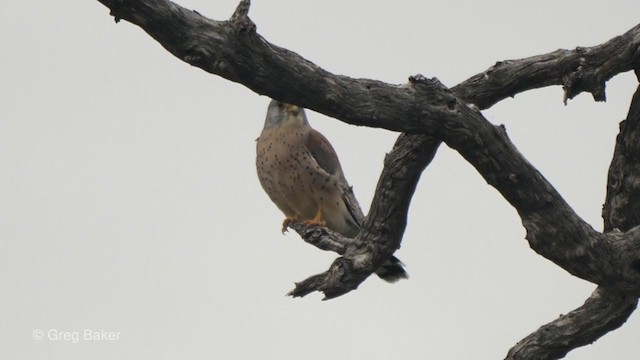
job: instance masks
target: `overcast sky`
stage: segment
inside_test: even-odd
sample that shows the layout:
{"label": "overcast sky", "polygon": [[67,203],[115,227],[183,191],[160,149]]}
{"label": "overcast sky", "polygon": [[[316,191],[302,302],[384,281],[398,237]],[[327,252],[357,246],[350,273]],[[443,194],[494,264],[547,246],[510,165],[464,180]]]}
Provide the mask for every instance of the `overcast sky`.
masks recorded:
{"label": "overcast sky", "polygon": [[[319,293],[300,299],[285,297],[295,282],[326,269],[336,256],[307,245],[294,233],[280,234],[282,215],[261,189],[255,174],[255,140],[261,129],[269,99],[177,60],[140,29],[126,22],[115,24],[106,7],[94,0],[0,0],[0,46],[4,49],[0,69],[0,281],[0,359],[464,359],[503,359],[510,347],[543,324],[581,305],[596,286],[574,277],[529,249],[517,212],[454,151],[443,145],[423,176],[412,203],[408,226],[399,256],[407,266],[411,279],[391,285],[371,276],[357,291],[324,303]],[[298,53],[332,72],[400,84],[418,72],[452,86],[499,61],[604,42],[640,23],[637,1],[493,1],[490,6],[476,1],[334,1],[255,0],[249,14],[265,39]],[[607,84],[607,103],[595,103],[587,93],[563,106],[561,87],[530,91],[504,101],[483,113],[494,124],[504,124],[513,142],[590,224],[601,230],[606,177],[619,122],[624,118],[637,82],[633,73],[618,75]],[[309,111],[310,123],[329,138],[339,155],[347,177],[366,213],[386,154],[398,134],[375,129],[357,128]],[[623,327],[591,345],[569,353],[568,359],[638,359],[640,319],[635,313]],[[237,1],[182,0],[178,3],[213,19],[228,19]],[[85,339],[85,331],[105,334],[103,340]]]}

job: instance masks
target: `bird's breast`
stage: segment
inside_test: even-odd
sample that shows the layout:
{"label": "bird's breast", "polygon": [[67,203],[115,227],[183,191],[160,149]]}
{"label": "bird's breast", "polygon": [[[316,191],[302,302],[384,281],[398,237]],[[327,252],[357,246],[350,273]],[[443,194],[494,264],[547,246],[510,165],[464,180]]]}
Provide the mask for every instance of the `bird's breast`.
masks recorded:
{"label": "bird's breast", "polygon": [[263,186],[268,193],[276,188],[280,191],[285,191],[287,188],[291,190],[299,176],[305,158],[309,156],[304,144],[305,132],[300,129],[265,129],[257,140],[257,149],[256,164],[259,178]]}

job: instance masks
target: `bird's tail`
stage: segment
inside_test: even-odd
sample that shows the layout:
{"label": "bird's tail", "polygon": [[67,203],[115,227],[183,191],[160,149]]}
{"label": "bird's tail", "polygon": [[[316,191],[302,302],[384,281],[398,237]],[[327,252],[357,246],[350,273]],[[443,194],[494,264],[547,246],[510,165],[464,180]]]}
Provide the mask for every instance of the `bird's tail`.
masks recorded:
{"label": "bird's tail", "polygon": [[394,256],[392,256],[382,264],[375,272],[380,278],[388,282],[393,283],[399,280],[408,278],[408,273],[404,270],[403,265],[404,265],[399,259]]}

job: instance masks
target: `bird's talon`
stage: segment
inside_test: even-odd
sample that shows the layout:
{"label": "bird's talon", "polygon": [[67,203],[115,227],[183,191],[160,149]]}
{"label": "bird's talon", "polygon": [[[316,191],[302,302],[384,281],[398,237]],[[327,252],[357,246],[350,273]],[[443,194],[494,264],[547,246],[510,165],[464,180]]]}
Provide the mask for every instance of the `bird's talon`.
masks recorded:
{"label": "bird's talon", "polygon": [[322,220],[319,221],[314,219],[315,220],[310,220],[303,222],[303,225],[307,227],[319,226],[320,227],[326,227],[326,222]]}
{"label": "bird's talon", "polygon": [[326,227],[326,222],[323,218],[321,209],[318,209],[316,216],[312,219],[304,221],[303,224],[304,226],[309,227],[315,226]]}
{"label": "bird's talon", "polygon": [[295,218],[287,218],[283,221],[282,228],[282,234],[285,234],[288,230],[291,224],[298,222],[298,217],[293,217]]}

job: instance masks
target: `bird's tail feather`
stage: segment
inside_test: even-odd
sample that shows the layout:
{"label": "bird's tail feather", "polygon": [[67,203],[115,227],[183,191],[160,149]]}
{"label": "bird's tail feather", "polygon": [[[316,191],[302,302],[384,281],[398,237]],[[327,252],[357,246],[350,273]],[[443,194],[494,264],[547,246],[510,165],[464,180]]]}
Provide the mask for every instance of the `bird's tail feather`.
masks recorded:
{"label": "bird's tail feather", "polygon": [[388,282],[393,283],[399,280],[408,278],[408,273],[404,270],[403,265],[404,265],[399,259],[394,256],[392,256],[387,260],[377,269],[375,273],[382,279]]}

